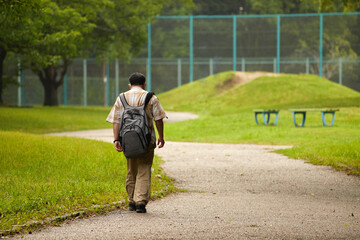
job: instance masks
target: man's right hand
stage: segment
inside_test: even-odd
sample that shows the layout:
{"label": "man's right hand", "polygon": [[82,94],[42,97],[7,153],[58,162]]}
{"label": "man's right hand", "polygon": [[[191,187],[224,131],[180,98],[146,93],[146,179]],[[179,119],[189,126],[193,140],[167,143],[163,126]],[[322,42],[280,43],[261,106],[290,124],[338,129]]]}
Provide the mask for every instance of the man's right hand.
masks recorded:
{"label": "man's right hand", "polygon": [[158,148],[162,148],[164,146],[165,142],[163,138],[158,138],[157,144],[158,146]]}
{"label": "man's right hand", "polygon": [[123,150],[121,145],[119,141],[115,141],[114,145],[115,149],[119,152],[122,152]]}

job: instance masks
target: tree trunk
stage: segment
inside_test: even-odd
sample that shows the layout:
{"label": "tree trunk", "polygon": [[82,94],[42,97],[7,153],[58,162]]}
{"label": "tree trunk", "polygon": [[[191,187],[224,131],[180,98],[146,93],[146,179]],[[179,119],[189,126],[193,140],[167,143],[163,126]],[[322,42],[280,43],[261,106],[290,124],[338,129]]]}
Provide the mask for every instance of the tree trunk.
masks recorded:
{"label": "tree trunk", "polygon": [[49,84],[44,85],[44,106],[58,106],[58,93],[57,88],[54,84],[53,85],[51,80],[47,80],[47,83]]}
{"label": "tree trunk", "polygon": [[7,52],[6,51],[3,47],[0,46],[0,104],[4,103],[3,102],[2,98],[3,88],[3,64],[6,57]]}
{"label": "tree trunk", "polygon": [[54,66],[49,66],[45,68],[38,70],[38,75],[41,82],[44,88],[44,106],[58,106],[58,87],[62,85],[63,83],[64,76],[66,72],[67,66],[67,61],[64,61],[59,79],[58,81],[57,79],[58,73],[57,73],[60,67]]}

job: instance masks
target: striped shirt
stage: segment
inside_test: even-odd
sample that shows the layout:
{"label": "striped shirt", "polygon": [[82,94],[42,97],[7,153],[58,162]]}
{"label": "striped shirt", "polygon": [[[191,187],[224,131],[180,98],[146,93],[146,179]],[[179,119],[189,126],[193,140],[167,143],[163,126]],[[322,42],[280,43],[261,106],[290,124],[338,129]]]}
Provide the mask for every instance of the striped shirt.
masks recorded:
{"label": "striped shirt", "polygon": [[[165,118],[166,114],[159,101],[155,94],[150,100],[146,108],[146,112],[148,120],[149,128],[151,135],[151,140],[150,144],[156,144],[156,138],[153,120],[156,121]],[[131,106],[140,106],[144,104],[147,93],[147,91],[143,90],[141,87],[133,86],[129,91],[125,92],[125,96],[127,103]],[[121,124],[121,120],[123,112],[124,112],[124,108],[119,97],[117,97],[116,101],[109,114],[106,120],[108,122]]]}

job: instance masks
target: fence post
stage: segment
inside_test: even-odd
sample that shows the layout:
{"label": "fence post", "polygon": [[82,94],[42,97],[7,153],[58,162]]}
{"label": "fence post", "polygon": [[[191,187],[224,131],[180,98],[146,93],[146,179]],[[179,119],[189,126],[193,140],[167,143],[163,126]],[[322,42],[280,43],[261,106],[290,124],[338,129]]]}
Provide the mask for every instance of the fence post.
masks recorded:
{"label": "fence post", "polygon": [[109,63],[106,63],[106,106],[109,106],[109,84],[110,86],[109,79]]}
{"label": "fence post", "polygon": [[241,68],[242,70],[240,71],[245,72],[246,70],[246,64],[245,66],[246,62],[245,64],[245,58],[242,58],[241,63]]}
{"label": "fence post", "polygon": [[274,58],[273,61],[273,72],[276,73],[277,73],[277,58]]}
{"label": "fence post", "polygon": [[340,57],[339,60],[339,84],[342,85],[342,57]]}
{"label": "fence post", "polygon": [[306,57],[306,74],[309,74],[309,59],[310,58]]}
{"label": "fence post", "polygon": [[213,58],[210,58],[209,61],[209,75],[213,75],[214,74],[213,67]]}
{"label": "fence post", "polygon": [[277,49],[276,66],[276,72],[279,73],[280,73],[280,33],[281,29],[280,26],[281,28],[280,22],[281,20],[280,15],[277,15]]}
{"label": "fence post", "polygon": [[84,103],[83,101],[84,106],[87,106],[87,61],[85,58],[83,61],[83,91]]}
{"label": "fence post", "polygon": [[236,33],[237,33],[236,29],[237,29],[236,21],[236,17],[237,16],[233,15],[233,71],[237,71],[236,70],[237,61],[236,63],[237,53],[237,38]]}
{"label": "fence post", "polygon": [[181,67],[181,58],[178,58],[177,61],[177,84],[179,88],[181,85],[181,70],[182,72]]}
{"label": "fence post", "polygon": [[320,32],[319,35],[319,76],[322,77],[322,73],[323,57],[323,14],[320,14],[320,24],[319,29],[320,27],[319,32]]}
{"label": "fence post", "polygon": [[23,100],[22,95],[22,74],[23,70],[21,68],[21,61],[22,60],[18,59],[18,80],[17,78],[18,82],[18,106],[22,106],[22,98]]}
{"label": "fence post", "polygon": [[65,74],[64,77],[64,104],[66,107],[67,103],[67,74]]}
{"label": "fence post", "polygon": [[102,68],[102,73],[103,85],[104,89],[103,96],[104,106],[107,106],[107,83],[106,64],[106,60],[104,60]]}
{"label": "fence post", "polygon": [[116,98],[119,94],[119,63],[117,58],[115,61],[115,96]]}
{"label": "fence post", "polygon": [[21,103],[23,107],[25,104],[25,73],[24,69],[21,69]]}
{"label": "fence post", "polygon": [[148,47],[147,45],[148,51],[147,68],[147,89],[150,93],[152,87],[151,84],[152,84],[151,79],[151,24],[149,21],[148,26],[148,33],[147,31],[148,39]]}
{"label": "fence post", "polygon": [[190,16],[189,19],[189,34],[190,32],[189,41],[189,52],[189,82],[193,82],[193,16]]}

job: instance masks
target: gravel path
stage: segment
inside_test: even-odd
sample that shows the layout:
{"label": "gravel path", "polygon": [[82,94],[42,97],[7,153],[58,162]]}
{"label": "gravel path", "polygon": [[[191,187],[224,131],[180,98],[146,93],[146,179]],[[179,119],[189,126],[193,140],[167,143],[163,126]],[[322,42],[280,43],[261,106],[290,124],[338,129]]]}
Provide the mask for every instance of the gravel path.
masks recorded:
{"label": "gravel path", "polygon": [[[175,178],[177,187],[188,190],[148,203],[148,214],[138,214],[126,211],[115,211],[107,215],[67,222],[60,227],[51,227],[30,235],[17,236],[16,238],[35,239],[360,239],[360,178],[346,175],[342,172],[337,172],[329,167],[310,165],[301,160],[295,160],[270,152],[275,149],[286,148],[286,146],[276,146],[228,144],[185,143],[167,142],[164,148],[156,150],[156,154],[161,156],[165,161],[163,167],[168,176]],[[111,129],[107,129],[98,139],[111,141]]]}
{"label": "gravel path", "polygon": [[[62,136],[75,137],[84,138],[109,142],[112,142],[113,138],[112,128],[108,128],[106,129],[91,130],[79,131],[65,132],[55,133],[45,134],[47,135],[58,136]],[[177,122],[181,121],[195,119],[199,117],[195,114],[183,112],[168,112],[167,110],[166,115],[167,113],[167,118],[164,119],[164,122],[167,123]],[[111,124],[108,125],[111,127]]]}

